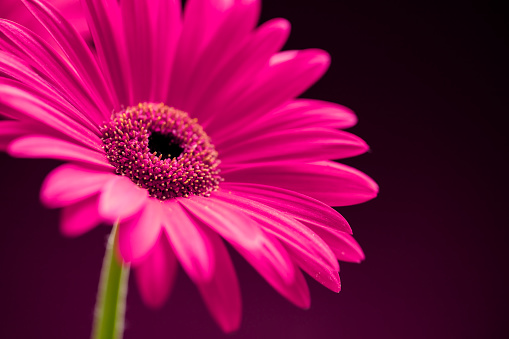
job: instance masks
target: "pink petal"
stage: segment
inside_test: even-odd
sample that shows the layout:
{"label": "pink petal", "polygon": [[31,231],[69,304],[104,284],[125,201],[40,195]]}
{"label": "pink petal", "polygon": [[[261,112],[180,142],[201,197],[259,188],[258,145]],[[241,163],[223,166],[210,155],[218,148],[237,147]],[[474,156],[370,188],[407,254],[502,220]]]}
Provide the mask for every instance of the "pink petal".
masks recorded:
{"label": "pink petal", "polygon": [[57,11],[49,3],[42,3],[36,0],[23,0],[26,6],[49,32],[75,69],[79,75],[92,98],[99,108],[99,112],[106,114],[101,117],[106,119],[110,116],[106,116],[115,105],[111,102],[112,96],[103,78],[95,59],[86,43],[82,37],[70,23]]}
{"label": "pink petal", "polygon": [[[235,97],[225,97],[223,109],[219,110],[224,118],[212,121],[208,128],[215,132],[210,134],[218,144],[228,137],[229,133],[242,126],[255,120],[289,100],[299,95],[321,77],[329,66],[330,58],[326,52],[319,50],[304,50],[300,51],[287,51],[276,54],[271,59],[268,66],[252,81],[250,87]],[[215,124],[223,125],[229,118],[229,125],[217,130]]]}
{"label": "pink petal", "polygon": [[220,237],[209,229],[203,228],[204,235],[207,237],[207,242],[211,244],[211,249],[213,254],[214,266],[214,273],[211,280],[205,281],[206,280],[195,281],[206,305],[214,318],[225,332],[231,332],[237,330],[240,326],[242,310],[240,290],[239,285],[235,271],[229,255]]}
{"label": "pink petal", "polygon": [[148,199],[148,195],[146,190],[138,187],[129,179],[123,176],[117,176],[107,182],[103,189],[99,203],[99,212],[105,219],[111,222],[115,222],[118,220],[122,220],[132,216],[145,206]]}
{"label": "pink petal", "polygon": [[6,151],[10,143],[14,140],[22,136],[33,134],[38,134],[45,131],[51,135],[51,130],[45,126],[37,123],[32,122],[8,120],[6,121],[0,121],[0,136],[2,143],[0,143],[0,150]]}
{"label": "pink petal", "polygon": [[174,104],[185,111],[190,112],[192,104],[202,92],[201,88],[212,80],[215,76],[216,70],[222,67],[231,60],[240,48],[253,29],[258,19],[260,7],[260,1],[256,0],[240,1],[231,1],[231,7],[225,11],[225,16],[217,30],[201,53],[198,55],[196,66],[192,68],[192,72],[187,79],[182,79],[178,84],[178,90],[182,91],[180,95],[176,93],[173,95],[179,95],[178,100]]}
{"label": "pink petal", "polygon": [[198,61],[204,50],[211,42],[214,37],[218,37],[218,32],[226,27],[230,23],[238,20],[244,18],[235,29],[241,32],[247,31],[256,24],[257,18],[257,13],[256,6],[260,4],[258,0],[249,0],[245,1],[235,0],[189,0],[185,7],[183,27],[175,59],[168,99],[168,104],[182,109],[183,100],[182,100],[191,78],[193,70],[196,69]]}
{"label": "pink petal", "polygon": [[298,128],[296,129],[275,131],[271,133],[264,133],[256,137],[250,138],[240,142],[224,144],[217,148],[223,162],[230,164],[241,163],[269,162],[270,161],[297,161],[308,162],[332,159],[337,159],[355,156],[363,153],[367,151],[368,147],[364,141],[358,137],[350,133],[326,128]]}
{"label": "pink petal", "polygon": [[[279,51],[288,37],[290,29],[290,24],[285,19],[274,19],[263,24],[259,27],[247,38],[245,43],[241,47],[230,59],[224,59],[221,65],[210,65],[210,69],[208,75],[209,80],[195,81],[192,91],[194,99],[186,102],[186,106],[193,116],[197,117],[203,126],[207,126],[210,121],[216,119],[222,119],[221,112],[217,105],[224,105],[220,99],[224,97],[235,97],[235,93],[247,87],[251,82],[252,78],[258,74],[268,62],[269,58],[275,53]],[[215,132],[207,128],[208,132],[212,134]],[[213,115],[209,114],[212,110],[216,113]]]}
{"label": "pink petal", "polygon": [[174,0],[169,1],[163,0],[141,1],[128,0],[120,3],[125,24],[124,29],[130,61],[132,77],[133,95],[132,101],[136,103],[145,101],[158,102],[162,101],[166,102],[166,98],[173,61],[181,28],[180,7],[180,0]]}
{"label": "pink petal", "polygon": [[73,161],[99,166],[106,170],[110,170],[113,168],[106,159],[105,155],[68,142],[51,137],[43,136],[23,136],[11,142],[7,150],[10,155],[15,157],[34,158],[49,158]]}
{"label": "pink petal", "polygon": [[191,213],[230,242],[233,246],[278,292],[300,307],[305,307],[306,301],[302,299],[303,294],[296,278],[296,269],[287,252],[277,239],[261,230],[260,226],[239,209],[221,202],[217,199],[195,197],[179,200]]}
{"label": "pink petal", "polygon": [[139,261],[143,259],[156,243],[162,229],[161,225],[162,217],[162,207],[160,202],[154,199],[147,199],[146,204],[137,214],[130,218],[122,220],[119,225],[118,231],[119,237],[119,247],[120,253],[125,262]]}
{"label": "pink petal", "polygon": [[309,225],[309,227],[321,237],[329,246],[334,253],[338,260],[342,261],[359,263],[366,258],[361,247],[354,238],[350,235],[344,232],[339,231],[335,229],[328,228],[315,225]]}
{"label": "pink petal", "polygon": [[[301,128],[323,128],[342,129],[351,127],[356,124],[357,119],[354,113],[349,109],[345,107],[334,103],[322,101],[306,99],[295,99],[284,104],[259,119],[240,127],[231,133],[223,143],[230,145],[243,140],[247,140],[263,134],[268,134],[279,131]],[[217,148],[221,145],[215,142]]]}
{"label": "pink petal", "polygon": [[191,218],[175,200],[166,202],[163,206],[163,225],[170,240],[173,250],[182,266],[191,279],[196,282],[203,281],[211,281],[215,268],[214,250],[209,238],[200,227],[193,222]]}
{"label": "pink petal", "polygon": [[313,277],[330,289],[334,291],[339,291],[339,278],[338,274],[339,266],[334,255],[328,246],[324,241],[308,228],[284,214],[265,205],[221,191],[213,193],[215,197],[236,206],[252,217],[268,233],[273,235],[283,242],[291,256],[301,267]]}
{"label": "pink petal", "polygon": [[[83,89],[82,82],[70,65],[43,40],[39,37],[18,24],[4,20],[0,20],[0,33],[1,31],[0,39],[5,39],[8,44],[15,50],[15,55],[22,56],[26,60],[49,80],[62,95],[77,108],[77,116],[84,121],[90,120],[97,125],[101,123],[103,119],[102,113],[99,112],[97,106]],[[80,113],[86,111],[86,115]]]}
{"label": "pink petal", "polygon": [[321,201],[331,206],[341,206],[358,204],[374,198],[378,192],[378,187],[374,181],[362,172],[345,165],[333,162],[324,161],[309,164],[297,163],[270,163],[231,168],[224,167],[221,175],[227,181],[253,183],[278,187],[298,192]]}
{"label": "pink petal", "polygon": [[56,107],[46,102],[46,98],[40,97],[34,93],[32,89],[18,82],[13,81],[9,79],[0,78],[0,92],[3,94],[0,97],[0,106],[2,114],[10,118],[20,120],[31,120],[39,122],[50,127],[85,146],[100,151],[102,143],[97,134],[79,122],[68,116],[72,114],[72,112],[59,109],[64,107]]}
{"label": "pink petal", "polygon": [[72,164],[65,164],[55,169],[46,177],[41,190],[41,200],[47,206],[53,208],[65,206],[72,204],[89,197],[101,191],[103,187],[115,175],[106,172],[82,167]]}
{"label": "pink petal", "polygon": [[351,229],[348,223],[341,214],[327,205],[319,201],[304,195],[291,191],[271,186],[226,182],[221,185],[221,189],[226,192],[231,192],[235,195],[259,202],[296,219],[310,224],[325,227],[332,227],[341,231],[351,233]]}
{"label": "pink petal", "polygon": [[117,95],[117,102],[125,105],[138,104],[131,102],[131,80],[129,67],[129,63],[124,36],[122,33],[123,23],[119,4],[117,0],[84,0],[82,2],[97,51],[98,57],[102,71],[111,88],[111,92]]}
{"label": "pink petal", "polygon": [[102,219],[98,212],[98,196],[94,195],[83,200],[81,200],[71,205],[67,206],[62,209],[61,216],[60,230],[65,236],[74,237],[82,235],[102,222]]}
{"label": "pink petal", "polygon": [[146,257],[140,262],[135,264],[134,270],[137,282],[141,295],[142,299],[146,305],[155,308],[161,307],[167,299],[174,284],[178,266],[176,258],[171,249],[165,236],[161,236],[157,242],[152,248]]}

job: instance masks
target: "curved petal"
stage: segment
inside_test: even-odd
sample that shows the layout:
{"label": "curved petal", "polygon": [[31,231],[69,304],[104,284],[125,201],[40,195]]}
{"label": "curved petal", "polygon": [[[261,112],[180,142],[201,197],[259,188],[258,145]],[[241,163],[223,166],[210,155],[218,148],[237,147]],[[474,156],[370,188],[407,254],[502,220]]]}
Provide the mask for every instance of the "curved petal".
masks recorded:
{"label": "curved petal", "polygon": [[176,258],[171,249],[165,236],[161,236],[155,245],[143,260],[135,264],[134,269],[136,279],[142,299],[147,306],[154,308],[158,308],[162,306],[168,297],[174,284],[178,266]]}
{"label": "curved petal", "polygon": [[170,240],[173,250],[182,266],[191,279],[196,282],[205,281],[209,281],[212,279],[215,269],[214,265],[216,261],[214,257],[214,250],[209,238],[204,232],[183,209],[181,205],[174,200],[165,202],[163,209],[163,226]]}
{"label": "curved petal", "polygon": [[334,253],[337,259],[341,261],[359,263],[366,258],[361,247],[351,235],[334,229],[307,224],[310,228],[320,236],[329,246]]}
{"label": "curved petal", "polygon": [[[175,59],[170,88],[168,95],[168,104],[183,110],[183,98],[185,94],[185,90],[189,88],[189,84],[193,72],[196,68],[202,54],[214,37],[221,39],[218,32],[225,28],[232,27],[231,23],[237,22],[238,26],[233,28],[233,33],[235,36],[235,31],[242,32],[249,31],[249,27],[253,28],[257,20],[258,12],[253,5],[259,7],[259,0],[189,0],[186,5],[184,14],[184,18],[181,35]],[[230,31],[228,35],[232,34]]]}
{"label": "curved petal", "polygon": [[43,203],[47,206],[53,208],[66,206],[77,202],[100,192],[105,184],[114,177],[113,173],[109,173],[88,168],[81,167],[73,164],[66,164],[60,166],[52,171],[45,179],[42,186],[40,196]]}
{"label": "curved petal", "polygon": [[110,92],[118,97],[116,101],[121,105],[126,105],[133,104],[131,101],[131,73],[129,69],[129,62],[126,49],[126,42],[122,33],[123,23],[119,3],[115,0],[83,0],[82,3],[84,8],[91,33],[96,47],[101,69],[111,89]]}
{"label": "curved petal", "polygon": [[[6,20],[0,19],[0,36],[0,40],[4,40],[17,52],[13,53],[30,61],[32,66],[36,68],[63,96],[77,108],[78,116],[81,120],[86,121],[88,120],[97,126],[104,120],[104,117],[95,104],[84,90],[82,81],[71,66],[41,38],[17,24]],[[84,112],[87,114],[80,114]]]}
{"label": "curved petal", "polygon": [[231,332],[237,330],[240,326],[242,310],[240,290],[236,274],[230,257],[224,245],[219,236],[210,230],[203,228],[204,234],[211,246],[211,251],[213,254],[213,259],[214,273],[211,279],[207,281],[203,280],[197,281],[196,283],[206,305],[214,318],[221,327],[224,332]]}
{"label": "curved petal", "polygon": [[130,218],[121,220],[118,228],[119,240],[119,249],[123,259],[127,262],[139,261],[143,259],[156,243],[162,229],[161,224],[163,213],[162,208],[162,204],[158,201],[154,199],[147,199],[146,204],[137,214]]}
{"label": "curved petal", "polygon": [[367,201],[375,197],[378,192],[378,186],[373,180],[363,173],[348,166],[330,161],[325,161],[308,164],[296,163],[271,163],[225,168],[221,172],[223,178],[227,181],[253,183],[278,187],[298,192],[321,201],[331,206],[341,206],[357,204]]}
{"label": "curved petal", "polygon": [[296,129],[275,131],[271,133],[264,133],[256,137],[247,139],[234,143],[223,144],[216,148],[221,155],[221,160],[227,164],[250,163],[276,161],[294,161],[309,162],[350,157],[364,153],[368,150],[367,144],[360,138],[350,133],[326,128],[300,128]]}
{"label": "curved petal", "polygon": [[124,29],[132,76],[132,102],[136,103],[156,100],[161,101],[165,99],[162,89],[168,89],[171,66],[175,51],[180,25],[180,2],[175,0],[170,1],[160,0],[143,1],[125,0],[120,3],[124,24]]}
{"label": "curved petal", "polygon": [[81,200],[71,205],[67,206],[62,209],[61,216],[60,230],[65,236],[74,237],[84,234],[99,224],[103,221],[98,212],[98,195],[94,195],[83,200]]}
{"label": "curved petal", "polygon": [[221,186],[221,190],[242,197],[256,201],[288,215],[297,220],[313,225],[330,228],[331,227],[343,232],[351,233],[351,229],[348,223],[341,214],[327,205],[319,201],[304,195],[291,191],[271,186],[252,184],[224,182]]}
{"label": "curved petal", "polygon": [[112,167],[103,154],[85,148],[68,142],[51,137],[43,136],[23,136],[11,142],[8,147],[7,150],[10,155],[14,157],[31,158],[49,158],[73,161],[102,167],[107,170],[111,170]]}
{"label": "curved petal", "polygon": [[146,190],[138,187],[129,179],[123,176],[116,176],[104,185],[99,204],[99,212],[107,221],[114,222],[131,217],[144,207],[148,199],[148,195]]}
{"label": "curved petal", "polygon": [[98,151],[102,151],[101,147],[102,143],[97,134],[69,116],[73,112],[58,109],[63,107],[55,107],[50,103],[46,102],[44,98],[40,97],[36,94],[28,87],[18,82],[3,78],[0,78],[0,108],[1,114],[10,118],[20,120],[32,120],[43,124],[63,134],[67,137],[85,146]]}
{"label": "curved petal", "polygon": [[237,53],[235,53],[229,60],[224,59],[221,65],[210,65],[211,69],[208,72],[208,76],[205,80],[195,81],[192,90],[193,100],[189,100],[185,104],[189,111],[193,116],[198,118],[202,125],[205,126],[213,119],[219,119],[218,114],[209,114],[212,112],[220,112],[215,109],[218,99],[230,93],[235,93],[241,89],[246,88],[254,77],[261,71],[273,54],[280,50],[288,38],[290,30],[290,26],[289,22],[283,19],[273,19],[263,24],[254,31]]}
{"label": "curved petal", "polygon": [[339,291],[340,287],[338,274],[339,266],[333,253],[325,242],[307,227],[282,213],[265,205],[221,191],[213,193],[213,196],[240,208],[259,224],[266,232],[275,236],[285,245],[293,260],[315,279],[333,291]]}
{"label": "curved petal", "polygon": [[273,132],[302,128],[320,128],[343,129],[354,126],[357,122],[357,117],[351,110],[338,104],[323,101],[307,99],[295,99],[284,104],[272,111],[264,115],[257,120],[245,125],[241,126],[230,134],[226,140],[223,140],[221,144],[215,143],[219,149],[222,143],[230,145],[243,140],[247,140],[263,134],[269,134]]}
{"label": "curved petal", "polygon": [[107,118],[112,108],[119,105],[112,104],[111,99],[115,97],[111,95],[94,57],[86,43],[82,37],[70,23],[56,10],[48,3],[44,3],[37,0],[23,0],[24,3],[31,12],[48,31],[66,56],[77,72],[91,97],[98,106],[104,118]]}
{"label": "curved petal", "polygon": [[[299,95],[319,79],[324,74],[330,63],[330,57],[325,51],[314,49],[295,51],[286,51],[278,53],[271,58],[267,67],[256,77],[251,81],[251,85],[245,90],[233,97],[222,97],[224,103],[215,111],[219,119],[211,121],[207,128],[216,143],[220,143],[233,131],[246,123],[250,123],[289,100]],[[218,125],[223,127],[218,130]],[[224,122],[228,121],[227,127]]]}
{"label": "curved petal", "polygon": [[179,200],[191,213],[203,223],[217,232],[229,242],[278,292],[300,307],[305,307],[306,301],[302,299],[303,295],[297,283],[295,266],[286,250],[275,237],[261,230],[260,225],[250,218],[243,212],[235,207],[224,203],[217,199],[199,197],[195,196],[189,199],[183,199]]}
{"label": "curved petal", "polygon": [[200,87],[207,84],[215,75],[216,71],[231,61],[231,59],[243,45],[244,41],[250,37],[250,34],[258,19],[260,8],[260,0],[235,0],[231,2],[231,7],[226,9],[224,18],[206,46],[197,58],[196,66],[191,69],[192,71],[188,77],[179,81],[177,89],[173,88],[173,91],[182,91],[179,93],[171,93],[176,106],[187,112],[192,109],[191,104],[198,98],[201,93]]}
{"label": "curved petal", "polygon": [[22,136],[47,132],[48,134],[52,134],[53,131],[45,126],[37,123],[25,121],[9,120],[0,121],[0,150],[6,151],[10,143],[14,140]]}

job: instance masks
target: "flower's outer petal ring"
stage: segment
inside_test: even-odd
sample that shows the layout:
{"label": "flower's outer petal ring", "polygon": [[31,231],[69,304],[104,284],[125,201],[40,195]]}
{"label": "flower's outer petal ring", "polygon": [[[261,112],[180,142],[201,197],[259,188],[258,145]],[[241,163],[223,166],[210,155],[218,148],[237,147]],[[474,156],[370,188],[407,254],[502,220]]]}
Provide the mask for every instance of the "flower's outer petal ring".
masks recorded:
{"label": "flower's outer petal ring", "polygon": [[162,306],[168,297],[174,284],[178,266],[176,258],[169,245],[165,236],[163,234],[144,259],[134,265],[134,271],[137,283],[140,290],[141,296],[145,304],[153,308],[158,308]]}

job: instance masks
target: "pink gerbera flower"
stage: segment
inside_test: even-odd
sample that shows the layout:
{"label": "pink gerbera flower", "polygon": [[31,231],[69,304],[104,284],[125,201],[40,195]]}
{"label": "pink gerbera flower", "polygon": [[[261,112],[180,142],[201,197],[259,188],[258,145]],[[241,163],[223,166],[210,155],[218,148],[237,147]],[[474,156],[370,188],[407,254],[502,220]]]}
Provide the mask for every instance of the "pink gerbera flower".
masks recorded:
{"label": "pink gerbera flower", "polygon": [[0,79],[0,113],[9,119],[0,122],[0,146],[15,157],[46,157],[69,161],[51,172],[43,185],[41,199],[48,207],[62,208],[61,230],[67,236],[78,236],[102,222],[119,223],[119,250],[124,262],[132,263],[144,301],[151,306],[160,306],[169,295],[178,262],[196,284],[213,316],[225,331],[235,330],[240,324],[241,304],[237,278],[222,238],[228,242],[281,294],[299,307],[310,307],[309,292],[301,269],[335,293],[340,290],[338,260],[360,262],[364,256],[344,218],[331,207],[361,203],[374,197],[378,189],[376,184],[362,172],[329,160],[354,156],[367,151],[367,145],[355,135],[339,130],[354,125],[357,119],[350,110],[333,103],[295,98],[321,77],[329,65],[329,54],[317,49],[278,52],[288,37],[290,26],[284,19],[275,19],[256,27],[260,8],[259,0],[189,0],[182,14],[179,0],[124,1],[108,0],[84,0],[85,12],[96,49],[93,53],[77,31],[49,4],[35,0],[25,0],[26,5],[57,42],[62,54],[56,52],[42,39],[18,24],[4,20],[0,21],[0,71],[8,76]]}

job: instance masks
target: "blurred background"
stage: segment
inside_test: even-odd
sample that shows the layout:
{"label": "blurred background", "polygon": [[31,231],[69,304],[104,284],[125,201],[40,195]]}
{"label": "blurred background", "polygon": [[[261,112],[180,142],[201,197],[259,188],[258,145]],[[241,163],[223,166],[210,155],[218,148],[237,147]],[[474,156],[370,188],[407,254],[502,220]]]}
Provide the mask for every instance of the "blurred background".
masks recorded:
{"label": "blurred background", "polygon": [[[506,209],[508,142],[506,128],[509,47],[506,12],[496,2],[478,1],[411,1],[267,0],[263,2],[262,22],[275,17],[285,17],[291,21],[293,30],[285,49],[323,48],[333,56],[330,71],[303,96],[331,101],[350,107],[358,114],[359,124],[349,130],[365,139],[372,152],[344,162],[367,173],[379,183],[381,190],[378,198],[365,204],[338,209],[349,221],[366,254],[363,264],[341,264],[342,291],[337,295],[308,278],[313,303],[308,311],[300,310],[278,295],[240,256],[231,251],[241,284],[243,303],[243,324],[238,332],[228,335],[222,333],[209,315],[196,288],[181,270],[173,293],[163,309],[155,311],[144,307],[132,279],[127,302],[127,319],[125,339],[146,338],[342,338],[503,338],[508,336],[507,317],[507,261],[508,221]],[[67,239],[60,235],[58,229],[58,211],[44,209],[38,201],[39,186],[45,176],[59,161],[15,159],[0,153],[0,211],[2,218],[0,230],[0,338],[89,338],[99,274],[109,227],[101,227],[79,238]]]}

